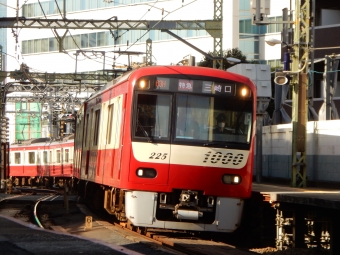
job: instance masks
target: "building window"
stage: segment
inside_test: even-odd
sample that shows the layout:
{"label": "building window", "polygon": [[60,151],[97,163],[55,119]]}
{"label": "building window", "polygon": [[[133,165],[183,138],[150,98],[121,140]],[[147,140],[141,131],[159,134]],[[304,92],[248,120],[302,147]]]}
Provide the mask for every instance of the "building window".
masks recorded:
{"label": "building window", "polygon": [[90,33],[92,34],[89,34],[89,47],[96,47],[96,40],[97,42],[96,35],[98,34],[94,33]]}
{"label": "building window", "polygon": [[81,46],[82,48],[86,48],[89,47],[88,34],[84,34],[82,35],[81,36]]}
{"label": "building window", "polygon": [[[85,48],[90,48],[124,44],[128,42],[135,42],[138,40],[139,43],[144,42],[149,38],[154,41],[161,40],[167,40],[171,39],[169,35],[165,33],[161,33],[160,31],[149,31],[149,33],[144,34],[140,31],[136,30],[137,31],[130,31],[122,33],[120,32],[116,32],[113,34],[108,31],[95,33],[67,36],[64,39],[64,49],[70,50],[74,49]],[[45,38],[43,39],[38,39],[32,40],[22,41],[22,54],[28,54],[46,52],[59,51],[59,45],[56,38]],[[206,36],[208,35],[206,31],[202,30],[197,31],[193,30],[181,30],[173,32],[184,38],[187,38],[199,36]],[[251,26],[246,28],[247,25],[243,25],[242,31],[249,30],[250,34],[252,29],[256,26]],[[140,36],[145,35],[142,37]]]}
{"label": "building window", "polygon": [[56,38],[49,38],[49,51],[58,51],[58,44]]}

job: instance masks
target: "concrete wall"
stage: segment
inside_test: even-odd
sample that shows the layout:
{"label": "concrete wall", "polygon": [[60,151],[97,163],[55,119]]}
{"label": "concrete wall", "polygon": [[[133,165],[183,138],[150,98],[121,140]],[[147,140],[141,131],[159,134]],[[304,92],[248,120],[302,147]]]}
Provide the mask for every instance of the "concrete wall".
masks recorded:
{"label": "concrete wall", "polygon": [[[328,121],[308,122],[307,127],[307,179],[311,181],[340,182],[340,120],[332,120]],[[292,149],[292,124],[286,124],[284,125],[263,126],[262,142],[263,146],[262,153],[262,176],[265,177],[291,179],[291,167],[292,157],[291,153]],[[256,169],[254,174],[256,175]]]}

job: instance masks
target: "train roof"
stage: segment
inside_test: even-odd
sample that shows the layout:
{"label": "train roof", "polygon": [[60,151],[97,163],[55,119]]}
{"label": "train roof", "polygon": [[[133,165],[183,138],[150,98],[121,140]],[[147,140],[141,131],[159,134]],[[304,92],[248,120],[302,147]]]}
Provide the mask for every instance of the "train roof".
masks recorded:
{"label": "train roof", "polygon": [[58,144],[68,142],[74,142],[74,134],[71,134],[64,137],[58,139],[54,139],[49,137],[41,138],[35,138],[26,140],[11,144],[10,148],[11,147],[19,147],[30,146],[49,145]]}
{"label": "train roof", "polygon": [[224,70],[211,68],[207,67],[193,66],[167,66],[151,66],[141,67],[127,72],[115,79],[109,82],[100,90],[90,96],[87,100],[89,100],[97,95],[101,94],[104,91],[116,85],[117,84],[129,79],[130,76],[137,75],[142,73],[143,76],[151,75],[164,74],[180,74],[185,73],[185,75],[193,75],[198,76],[197,70],[199,69],[199,76],[210,76],[212,75],[220,78],[232,80],[241,82],[246,83],[253,83],[256,90],[255,85],[248,77],[238,74]]}

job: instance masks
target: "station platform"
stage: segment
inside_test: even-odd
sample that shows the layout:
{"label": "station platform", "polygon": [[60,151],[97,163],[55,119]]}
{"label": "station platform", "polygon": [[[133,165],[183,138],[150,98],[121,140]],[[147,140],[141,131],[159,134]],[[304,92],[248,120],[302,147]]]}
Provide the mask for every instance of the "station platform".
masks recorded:
{"label": "station platform", "polygon": [[66,254],[95,254],[102,255],[115,254],[119,255],[124,254],[139,255],[140,253],[127,249],[121,246],[99,242],[92,239],[85,238],[72,235],[38,228],[36,225],[24,223],[11,217],[0,215],[0,239],[1,255],[30,255],[34,254],[39,255]]}
{"label": "station platform", "polygon": [[277,185],[258,183],[254,182],[252,186],[252,192],[259,193],[263,195],[265,200],[270,203],[287,203],[304,205],[311,206],[316,206],[322,208],[327,208],[340,210],[340,190],[332,189],[310,187],[304,188],[298,188],[287,186],[281,185]]}

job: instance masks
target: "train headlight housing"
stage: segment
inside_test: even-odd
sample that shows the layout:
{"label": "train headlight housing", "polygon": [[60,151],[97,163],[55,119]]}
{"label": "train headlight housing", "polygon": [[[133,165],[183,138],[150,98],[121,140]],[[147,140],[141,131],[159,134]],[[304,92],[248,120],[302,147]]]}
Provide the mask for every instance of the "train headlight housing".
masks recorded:
{"label": "train headlight housing", "polygon": [[241,183],[241,177],[238,175],[226,174],[222,176],[222,182],[225,184],[234,184],[236,185]]}
{"label": "train headlight housing", "polygon": [[157,175],[157,171],[155,169],[149,168],[138,168],[136,172],[136,175],[141,178],[155,178]]}

